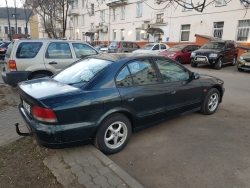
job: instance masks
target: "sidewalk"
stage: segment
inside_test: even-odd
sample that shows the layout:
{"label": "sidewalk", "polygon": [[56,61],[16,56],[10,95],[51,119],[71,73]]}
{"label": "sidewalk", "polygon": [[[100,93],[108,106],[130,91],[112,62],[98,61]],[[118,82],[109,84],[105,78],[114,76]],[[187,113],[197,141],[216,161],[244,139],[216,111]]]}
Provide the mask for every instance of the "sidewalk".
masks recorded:
{"label": "sidewalk", "polygon": [[[142,188],[143,186],[134,179],[122,169],[111,160],[92,145],[88,145],[79,147],[56,150],[56,154],[50,157],[48,157],[44,160],[44,164],[49,168],[57,179],[57,180],[64,187],[74,188],[71,183],[76,180],[80,183],[79,184],[86,188],[121,188],[125,187],[129,188]],[[17,106],[21,101],[16,93],[16,89],[2,84],[0,84],[0,89],[5,95],[5,99],[8,104],[6,104],[13,107],[0,111],[0,146],[10,143],[21,138],[21,136],[17,135],[14,124],[18,121],[21,132],[28,132],[23,120],[18,110]]]}

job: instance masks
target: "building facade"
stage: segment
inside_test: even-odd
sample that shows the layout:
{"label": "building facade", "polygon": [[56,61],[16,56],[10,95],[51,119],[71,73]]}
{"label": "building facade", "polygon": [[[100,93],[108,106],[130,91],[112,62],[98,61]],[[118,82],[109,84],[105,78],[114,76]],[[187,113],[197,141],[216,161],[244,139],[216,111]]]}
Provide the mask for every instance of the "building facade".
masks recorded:
{"label": "building facade", "polygon": [[246,10],[245,6],[241,4],[239,0],[227,2],[226,0],[219,0],[206,7],[202,13],[190,9],[190,2],[196,4],[200,0],[186,0],[183,6],[173,5],[168,5],[166,0],[147,0],[143,1],[137,0],[103,0],[99,1],[73,0],[70,10],[68,23],[67,38],[70,39],[87,41],[90,43],[109,43],[112,41],[118,41],[122,40],[129,41],[133,41],[140,45],[150,42],[162,42],[170,44],[189,43],[194,43],[196,39],[195,34],[205,35],[230,40],[234,40],[243,45],[249,45],[250,39],[249,28],[250,30],[250,13]]}
{"label": "building facade", "polygon": [[30,19],[33,15],[33,14],[32,10],[28,9],[18,8],[11,8],[13,7],[8,8],[10,23],[10,30],[9,28],[8,19],[7,8],[5,7],[1,7],[0,10],[0,40],[3,41],[9,41],[9,34],[13,35],[14,34],[27,34],[31,35],[31,32]]}

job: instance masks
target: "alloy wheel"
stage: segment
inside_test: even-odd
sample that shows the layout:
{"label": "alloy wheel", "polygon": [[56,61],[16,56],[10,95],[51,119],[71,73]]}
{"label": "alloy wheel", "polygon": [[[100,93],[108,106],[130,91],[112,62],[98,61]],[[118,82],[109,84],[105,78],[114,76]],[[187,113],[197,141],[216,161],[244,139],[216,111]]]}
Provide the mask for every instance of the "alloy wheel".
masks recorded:
{"label": "alloy wheel", "polygon": [[217,93],[214,93],[214,95],[213,93],[209,99],[208,104],[208,108],[211,112],[215,110],[216,109],[218,105],[218,100],[219,102],[218,98],[219,98]]}

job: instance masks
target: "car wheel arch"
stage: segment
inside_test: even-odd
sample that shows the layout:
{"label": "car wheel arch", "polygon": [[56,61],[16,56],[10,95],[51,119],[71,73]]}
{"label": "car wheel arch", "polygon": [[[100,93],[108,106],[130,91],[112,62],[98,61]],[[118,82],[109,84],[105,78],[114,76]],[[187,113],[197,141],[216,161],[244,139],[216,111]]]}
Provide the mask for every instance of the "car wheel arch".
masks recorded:
{"label": "car wheel arch", "polygon": [[220,102],[219,100],[220,104],[222,102],[222,98],[223,92],[221,86],[217,85],[215,85],[210,89],[214,88],[217,89],[220,93]]}
{"label": "car wheel arch", "polygon": [[28,80],[33,79],[31,78],[38,74],[45,74],[49,76],[53,75],[53,73],[49,71],[43,70],[36,70],[38,71],[31,72],[28,77]]}

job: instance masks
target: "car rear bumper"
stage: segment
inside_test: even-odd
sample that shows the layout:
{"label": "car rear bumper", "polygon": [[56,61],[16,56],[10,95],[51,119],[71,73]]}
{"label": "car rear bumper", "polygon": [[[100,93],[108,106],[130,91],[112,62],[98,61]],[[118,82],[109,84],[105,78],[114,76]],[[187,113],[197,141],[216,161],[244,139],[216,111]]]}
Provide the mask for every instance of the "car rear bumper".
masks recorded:
{"label": "car rear bumper", "polygon": [[10,72],[6,72],[4,68],[1,74],[2,78],[4,82],[5,83],[12,86],[17,86],[17,83],[27,80],[29,75],[32,72],[28,71],[20,71]]}
{"label": "car rear bumper", "polygon": [[[75,131],[80,132],[90,133],[89,127],[79,127],[79,125],[68,125],[64,126],[60,125],[49,125],[41,123],[35,120],[28,115],[28,112],[23,108],[21,104],[19,106],[20,115],[21,114],[28,129],[31,135],[35,138],[39,145],[43,146],[48,148],[55,149],[70,147],[78,145],[87,144],[89,144],[93,142],[93,140],[89,138],[84,138],[84,134],[82,134],[82,138],[80,139],[78,138],[76,134],[71,134],[73,129],[75,129]],[[68,138],[72,138],[71,141],[65,141],[65,139],[70,139]]]}

